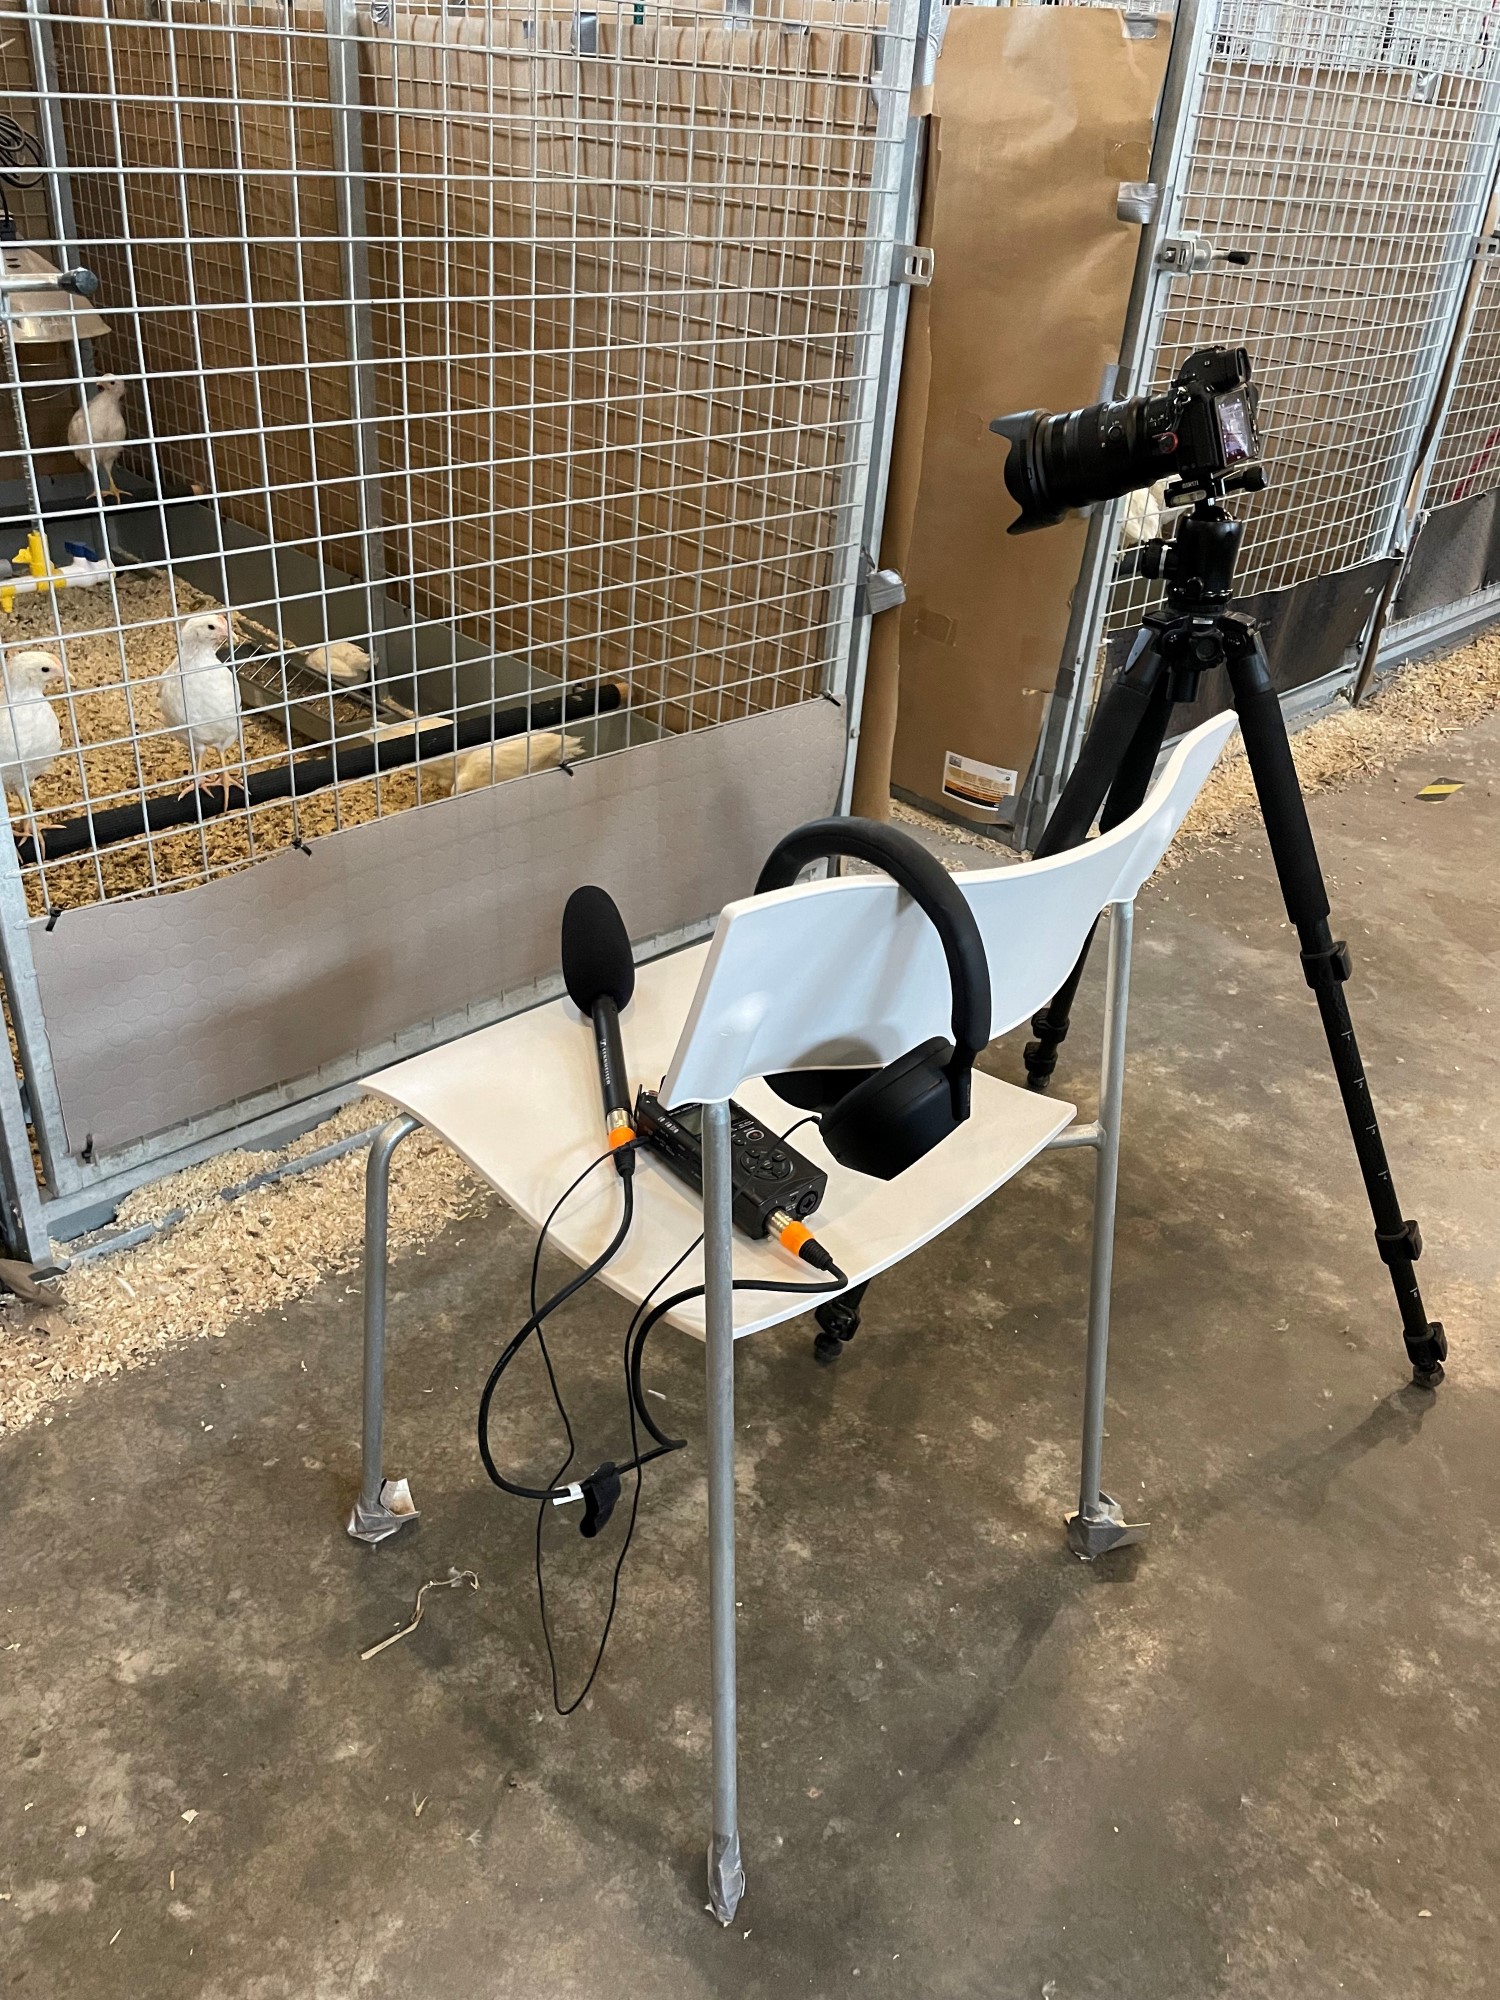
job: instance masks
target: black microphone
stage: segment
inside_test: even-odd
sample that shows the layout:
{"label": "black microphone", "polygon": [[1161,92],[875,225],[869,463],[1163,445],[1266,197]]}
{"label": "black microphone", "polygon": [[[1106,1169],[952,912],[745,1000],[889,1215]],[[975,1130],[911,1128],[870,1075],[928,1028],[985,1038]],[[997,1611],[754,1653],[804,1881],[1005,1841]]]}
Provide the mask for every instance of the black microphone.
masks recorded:
{"label": "black microphone", "polygon": [[615,1154],[616,1169],[622,1176],[634,1170],[632,1099],[627,1076],[618,1013],[628,1004],[634,989],[634,967],[628,935],[616,904],[606,891],[592,884],[575,889],[564,909],[561,938],[561,966],[566,989],[577,1008],[592,1019],[599,1070],[608,1146]]}

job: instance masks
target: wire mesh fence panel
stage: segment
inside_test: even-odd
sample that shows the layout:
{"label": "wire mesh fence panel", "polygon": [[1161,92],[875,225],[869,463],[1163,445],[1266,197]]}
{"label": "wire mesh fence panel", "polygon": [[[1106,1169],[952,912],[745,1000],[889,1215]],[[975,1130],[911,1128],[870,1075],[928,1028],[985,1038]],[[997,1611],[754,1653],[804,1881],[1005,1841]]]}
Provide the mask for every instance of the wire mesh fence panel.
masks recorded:
{"label": "wire mesh fence panel", "polygon": [[[1192,350],[1214,342],[1249,348],[1261,387],[1269,490],[1251,503],[1237,586],[1246,594],[1276,591],[1387,555],[1443,358],[1495,155],[1500,34],[1490,0],[1400,0],[1374,7],[1365,0],[1220,0],[1203,38],[1199,88],[1170,227],[1216,253],[1206,269],[1161,280],[1147,382],[1164,386]],[[1107,594],[1106,632],[1133,626],[1155,593],[1147,581],[1121,575]],[[1121,538],[1127,546],[1157,529],[1157,502],[1144,498],[1122,512]],[[1246,267],[1226,266],[1222,252],[1247,252]]]}
{"label": "wire mesh fence panel", "polygon": [[1500,487],[1500,272],[1493,245],[1481,265],[1479,288],[1443,425],[1435,443],[1424,504],[1433,509],[1467,500]]}
{"label": "wire mesh fence panel", "polygon": [[[0,311],[8,380],[0,427],[0,548],[0,641],[55,662],[7,665],[6,708],[35,754],[4,767],[31,912],[191,886],[280,849],[461,790],[820,696],[847,657],[866,447],[860,425],[876,383],[891,264],[878,243],[898,174],[915,14],[878,0],[809,0],[776,22],[641,0],[616,8],[235,0],[57,0],[4,14],[0,183],[15,217]],[[98,276],[92,299],[37,289],[74,264]]]}

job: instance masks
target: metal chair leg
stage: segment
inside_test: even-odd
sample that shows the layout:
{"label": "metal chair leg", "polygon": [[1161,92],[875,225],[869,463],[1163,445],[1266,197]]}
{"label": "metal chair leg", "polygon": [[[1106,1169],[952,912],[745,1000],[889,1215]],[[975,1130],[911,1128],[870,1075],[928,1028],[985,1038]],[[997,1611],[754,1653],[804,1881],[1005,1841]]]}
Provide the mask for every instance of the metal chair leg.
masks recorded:
{"label": "metal chair leg", "polygon": [[1101,1489],[1102,1447],[1105,1418],[1109,1324],[1133,918],[1133,903],[1111,905],[1096,1167],[1079,1508],[1067,1523],[1069,1546],[1086,1561],[1125,1545],[1142,1542],[1150,1531],[1145,1524],[1127,1524],[1120,1506]]}
{"label": "metal chair leg", "polygon": [[364,1261],[364,1355],[361,1489],[346,1526],[350,1537],[371,1544],[381,1543],[417,1517],[406,1480],[386,1480],[382,1468],[383,1440],[389,1176],[391,1159],[398,1145],[418,1127],[418,1120],[404,1115],[384,1126],[371,1145],[367,1166]]}
{"label": "metal chair leg", "polygon": [[705,1278],[710,1623],[711,1637],[713,1818],[707,1861],[710,1908],[722,1925],[731,1923],[745,1888],[737,1815],[737,1698],[735,1592],[734,1348],[733,1326],[730,1119],[728,1103],[705,1105],[703,1125],[704,1161]]}

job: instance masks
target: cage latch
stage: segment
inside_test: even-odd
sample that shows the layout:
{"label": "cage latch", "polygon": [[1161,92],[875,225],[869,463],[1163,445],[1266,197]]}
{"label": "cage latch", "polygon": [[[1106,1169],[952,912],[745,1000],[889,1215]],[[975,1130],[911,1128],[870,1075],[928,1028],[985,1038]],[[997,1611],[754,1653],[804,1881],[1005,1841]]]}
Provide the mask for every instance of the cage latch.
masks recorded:
{"label": "cage latch", "polygon": [[1252,254],[1244,250],[1221,250],[1206,237],[1197,233],[1164,238],[1157,249],[1156,260],[1160,268],[1183,275],[1207,272],[1216,265],[1247,266],[1252,262]]}
{"label": "cage latch", "polygon": [[896,244],[893,251],[892,284],[916,287],[929,287],[933,279],[934,257],[932,247],[924,245]]}

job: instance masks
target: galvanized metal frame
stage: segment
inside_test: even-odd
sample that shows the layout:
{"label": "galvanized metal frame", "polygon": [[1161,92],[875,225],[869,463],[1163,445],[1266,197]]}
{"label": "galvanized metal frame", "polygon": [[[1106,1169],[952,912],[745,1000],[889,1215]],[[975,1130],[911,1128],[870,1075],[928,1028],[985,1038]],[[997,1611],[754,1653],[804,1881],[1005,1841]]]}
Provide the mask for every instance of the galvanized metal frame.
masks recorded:
{"label": "galvanized metal frame", "polygon": [[[1213,23],[1215,0],[1180,0],[1172,25],[1172,39],[1154,133],[1149,178],[1156,191],[1153,219],[1143,228],[1122,333],[1119,361],[1100,384],[1100,396],[1132,395],[1149,372],[1160,271],[1158,252],[1170,229],[1178,187],[1205,81],[1204,48]],[[1034,848],[1077,758],[1093,703],[1100,640],[1124,503],[1113,503],[1093,509],[1054,687],[1047,704],[1038,745],[1018,799],[1013,840],[1019,848]]]}
{"label": "galvanized metal frame", "polygon": [[[1414,370],[1395,379],[1402,414],[1389,427],[1394,448],[1377,472],[1387,507],[1315,574],[1406,550],[1409,497],[1421,472],[1433,403],[1452,382],[1446,366],[1462,321],[1473,248],[1482,230],[1500,155],[1500,48],[1492,33],[1482,43],[1468,135],[1456,141],[1463,158],[1445,169],[1454,185],[1453,199],[1430,221],[1419,215],[1412,227],[1441,231],[1441,245],[1427,260],[1437,276],[1427,295],[1415,280],[1423,317],[1404,324]],[[1152,179],[1159,191],[1155,223],[1143,235],[1122,344],[1120,369],[1102,393],[1134,394],[1154,377],[1167,317],[1182,307],[1172,294],[1176,274],[1159,260],[1163,238],[1182,236],[1184,206],[1215,38],[1233,31],[1254,48],[1256,35],[1278,30],[1279,0],[1258,9],[1252,0],[1201,0],[1179,11],[1153,156]],[[1090,716],[1105,634],[1135,621],[1139,598],[1113,581],[1125,506],[1122,501],[1096,510],[1090,528],[1054,693],[1019,805],[1015,841],[1021,847],[1035,844],[1077,755]],[[1322,31],[1320,8],[1301,10],[1299,19],[1315,18],[1310,35],[1327,32],[1331,60],[1346,62],[1373,54],[1383,58],[1389,38],[1416,34],[1422,23],[1392,25],[1388,8],[1372,8],[1362,29],[1357,5],[1329,6]],[[1450,30],[1433,14],[1426,25],[1439,38]],[[1277,415],[1273,396],[1264,411],[1273,434]],[[1262,588],[1277,588],[1274,565]],[[1426,80],[1412,72],[1414,94]],[[1246,589],[1258,587],[1252,570]],[[1340,55],[1339,36],[1350,42]]]}
{"label": "galvanized metal frame", "polygon": [[[1442,379],[1441,392],[1429,422],[1426,448],[1408,495],[1402,525],[1406,553],[1411,556],[1427,518],[1437,511],[1500,487],[1500,298],[1500,143],[1497,139],[1484,229],[1472,246],[1472,274]],[[1461,642],[1500,615],[1499,582],[1454,601],[1399,620],[1381,623],[1361,671],[1355,701],[1376,674],[1417,654]],[[1459,454],[1480,434],[1481,449],[1460,472]],[[1397,576],[1388,592],[1387,605],[1395,605],[1401,578]]]}
{"label": "galvanized metal frame", "polygon": [[[873,323],[868,332],[878,357],[866,426],[868,449],[845,454],[850,467],[864,466],[863,494],[851,493],[844,512],[851,528],[843,535],[854,564],[845,586],[851,589],[848,658],[836,680],[831,674],[827,691],[845,702],[851,729],[837,809],[847,812],[852,794],[871,627],[870,607],[864,595],[865,579],[878,567],[910,298],[902,250],[915,241],[928,124],[924,96],[932,85],[947,0],[917,0],[908,9],[911,45],[905,56],[905,104],[888,99],[883,113],[893,138],[900,133],[899,151],[895,153],[895,184],[886,197],[892,212],[888,230],[869,236],[871,261],[864,290]],[[874,258],[889,258],[884,288]]]}
{"label": "galvanized metal frame", "polygon": [[[556,980],[538,981],[412,1031],[382,1046],[356,1048],[314,1073],[140,1138],[101,1157],[69,1150],[32,955],[35,927],[16,853],[8,841],[0,854],[0,966],[24,1079],[0,1076],[0,1162],[7,1240],[27,1256],[46,1257],[50,1239],[66,1238],[104,1222],[123,1195],[146,1179],[195,1163],[229,1147],[277,1145],[347,1100],[362,1073],[552,995]],[[927,30],[930,0],[895,0],[880,33],[879,63],[868,87],[874,106],[869,190],[858,279],[859,307],[848,374],[851,389],[841,450],[846,470],[830,546],[839,563],[831,595],[830,631],[843,634],[825,656],[824,692],[842,702],[849,732],[857,719],[868,621],[860,600],[862,551],[878,546],[906,300],[893,278],[893,252],[912,226],[922,121],[910,114],[913,62]],[[369,611],[361,629],[376,633],[387,615],[383,532],[390,515],[372,388],[373,357],[367,197],[358,42],[392,20],[389,7],[358,18],[351,0],[324,0],[338,217],[337,248],[342,267],[360,546]],[[48,0],[27,0],[56,237],[71,245],[76,232]],[[183,560],[200,560],[182,508],[157,498],[162,545]],[[702,931],[696,922],[645,941],[643,951],[671,948]],[[239,556],[222,540],[206,574],[228,576]],[[171,113],[181,151],[184,86],[178,81]],[[274,545],[269,552],[278,578],[297,558]],[[155,457],[160,440],[147,412],[147,448]],[[591,37],[580,27],[573,46],[591,54]],[[112,42],[106,88],[117,95]],[[179,167],[182,214],[188,214],[187,180]],[[244,166],[236,131],[233,159]],[[853,771],[851,732],[845,773]],[[286,589],[302,588],[293,569]],[[326,603],[330,585],[314,586]]]}

